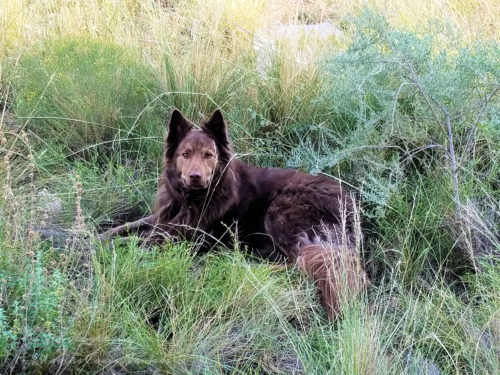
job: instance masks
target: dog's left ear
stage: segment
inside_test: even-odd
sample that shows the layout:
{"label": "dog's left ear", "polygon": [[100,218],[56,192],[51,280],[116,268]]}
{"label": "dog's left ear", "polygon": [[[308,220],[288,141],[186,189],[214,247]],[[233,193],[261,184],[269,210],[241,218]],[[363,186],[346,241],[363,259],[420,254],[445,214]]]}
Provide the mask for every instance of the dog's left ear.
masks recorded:
{"label": "dog's left ear", "polygon": [[209,120],[204,124],[204,128],[210,132],[213,136],[222,146],[227,147],[229,144],[229,139],[226,128],[225,122],[221,111],[217,109],[213,113]]}
{"label": "dog's left ear", "polygon": [[171,159],[174,155],[177,148],[179,144],[182,140],[192,128],[193,124],[188,121],[179,110],[175,109],[173,110],[168,126],[168,134],[166,140],[165,155],[167,159]]}

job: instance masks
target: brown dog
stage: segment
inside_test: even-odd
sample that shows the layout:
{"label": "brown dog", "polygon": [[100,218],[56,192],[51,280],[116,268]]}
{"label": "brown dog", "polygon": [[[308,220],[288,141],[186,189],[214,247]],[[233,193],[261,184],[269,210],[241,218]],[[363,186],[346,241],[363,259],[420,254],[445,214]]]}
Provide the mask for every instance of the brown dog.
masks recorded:
{"label": "brown dog", "polygon": [[170,121],[164,156],[165,166],[160,179],[153,214],[141,220],[114,228],[101,235],[101,239],[133,232],[148,236],[149,240],[160,242],[166,237],[177,236],[192,239],[204,237],[204,242],[219,241],[229,246],[232,238],[237,237],[238,241],[268,259],[281,260],[296,264],[317,281],[321,293],[322,301],[331,319],[337,316],[342,298],[352,298],[365,286],[366,276],[360,265],[359,257],[355,242],[355,226],[354,203],[349,194],[335,181],[325,176],[315,176],[288,169],[259,168],[247,165],[234,158],[222,113],[217,110],[199,130],[177,110],[173,111]]}

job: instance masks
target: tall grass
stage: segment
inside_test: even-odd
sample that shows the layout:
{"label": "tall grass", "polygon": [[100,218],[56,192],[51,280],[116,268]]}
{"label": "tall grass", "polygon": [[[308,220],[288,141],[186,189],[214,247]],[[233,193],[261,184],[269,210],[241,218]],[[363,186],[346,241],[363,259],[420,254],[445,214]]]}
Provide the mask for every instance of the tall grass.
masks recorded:
{"label": "tall grass", "polygon": [[17,77],[13,82],[14,89],[12,95],[15,99],[13,106],[19,120],[23,120],[26,129],[31,129],[38,134],[42,141],[58,143],[67,147],[68,157],[93,150],[102,154],[110,150],[117,151],[134,149],[131,145],[141,146],[141,142],[130,142],[128,138],[134,139],[161,136],[154,131],[160,127],[157,117],[150,113],[155,109],[153,99],[159,92],[155,76],[132,55],[122,48],[111,43],[87,38],[70,38],[49,42],[40,49],[25,53],[20,60],[16,71]]}
{"label": "tall grass", "polygon": [[[500,372],[499,185],[499,46],[498,5],[493,1],[309,1],[178,0],[174,1],[42,1],[0,0],[0,185],[0,372],[15,373],[317,374],[470,374],[492,374]],[[167,114],[175,106],[197,122],[219,107],[225,114],[238,158],[264,166],[292,167],[341,179],[361,200],[365,235],[362,256],[373,283],[365,294],[343,308],[342,318],[329,323],[317,299],[315,286],[293,269],[281,269],[252,257],[236,244],[235,249],[218,249],[206,255],[197,255],[195,245],[181,242],[145,250],[133,241],[100,245],[94,239],[95,232],[109,225],[148,213],[161,167]],[[343,34],[325,39],[311,35],[277,42],[274,57],[265,77],[257,69],[253,40],[257,31],[281,23],[314,23],[332,20]]]}

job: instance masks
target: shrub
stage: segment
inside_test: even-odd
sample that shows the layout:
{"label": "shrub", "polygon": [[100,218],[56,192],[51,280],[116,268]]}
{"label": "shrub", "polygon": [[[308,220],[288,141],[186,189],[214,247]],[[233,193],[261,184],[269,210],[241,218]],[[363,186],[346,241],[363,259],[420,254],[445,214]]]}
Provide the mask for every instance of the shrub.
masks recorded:
{"label": "shrub", "polygon": [[51,256],[39,250],[33,258],[26,258],[24,264],[18,264],[14,265],[0,264],[0,273],[2,290],[6,290],[4,308],[0,308],[0,368],[13,370],[21,367],[35,369],[48,369],[60,355],[71,348],[72,342],[70,335],[72,320],[65,308],[69,284],[67,279],[60,270],[56,269],[49,270],[46,263]]}
{"label": "shrub", "polygon": [[[498,143],[500,133],[499,118],[500,47],[495,43],[479,42],[466,46],[459,44],[457,35],[444,35],[453,31],[433,26],[423,35],[393,29],[380,14],[367,11],[353,22],[354,39],[346,51],[334,51],[325,57],[324,69],[327,74],[323,95],[318,105],[331,107],[332,121],[309,127],[298,133],[298,141],[289,153],[288,166],[305,168],[312,172],[338,173],[359,191],[365,204],[365,215],[376,225],[381,225],[387,215],[400,217],[392,225],[401,233],[406,233],[404,218],[409,214],[407,205],[394,205],[401,194],[406,195],[406,202],[412,202],[408,192],[417,190],[423,180],[427,187],[438,186],[444,193],[423,211],[412,213],[421,217],[432,217],[437,207],[444,212],[439,223],[431,223],[434,228],[445,226],[449,237],[460,237],[456,243],[463,247],[474,247],[473,240],[467,240],[462,224],[466,222],[476,232],[487,231],[497,233],[499,228],[490,222],[478,222],[465,207],[466,201],[472,200],[476,212],[484,213],[488,206],[495,207],[498,200],[497,183],[491,177],[498,174],[496,161],[500,158]],[[419,235],[430,248],[436,248],[435,236],[432,232]],[[491,235],[489,249],[496,248]],[[412,247],[413,251],[420,257],[419,250]]]}
{"label": "shrub", "polygon": [[[322,104],[330,106],[334,114],[334,120],[329,123],[327,129],[316,130],[292,151],[291,165],[301,165],[312,171],[326,171],[341,167],[368,192],[372,191],[371,178],[385,186],[391,186],[405,176],[420,171],[415,164],[432,170],[437,164],[422,165],[422,161],[447,159],[449,148],[445,114],[439,104],[443,105],[449,113],[458,156],[468,161],[473,159],[470,154],[472,143],[467,144],[468,137],[473,144],[478,141],[473,132],[486,128],[488,132],[497,127],[499,103],[497,96],[491,97],[483,111],[479,112],[485,102],[485,97],[496,89],[500,80],[500,49],[497,44],[480,42],[465,48],[452,41],[454,36],[447,38],[436,28],[424,36],[392,29],[381,15],[367,12],[354,21],[354,40],[346,51],[333,52],[325,58],[325,72],[329,73]],[[377,201],[367,194],[369,201],[383,205],[386,199]],[[491,139],[480,146],[493,145],[496,139]],[[484,155],[476,155],[478,161],[483,160]],[[325,130],[320,139],[318,132]]]}
{"label": "shrub", "polygon": [[19,120],[25,122],[30,130],[36,134],[43,141],[51,141],[65,145],[66,151],[80,156],[86,150],[95,150],[102,154],[113,152],[143,149],[144,147],[137,138],[164,136],[163,119],[158,115],[153,98],[158,95],[158,86],[154,75],[150,69],[140,62],[136,55],[113,43],[87,37],[58,39],[48,42],[42,47],[22,56],[15,72],[14,87],[14,110]]}

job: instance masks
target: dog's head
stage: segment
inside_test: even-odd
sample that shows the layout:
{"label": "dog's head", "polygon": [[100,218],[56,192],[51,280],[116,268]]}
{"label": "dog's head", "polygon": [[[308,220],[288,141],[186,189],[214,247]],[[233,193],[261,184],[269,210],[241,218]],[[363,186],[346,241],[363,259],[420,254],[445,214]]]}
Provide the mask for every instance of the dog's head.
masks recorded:
{"label": "dog's head", "polygon": [[221,112],[217,110],[213,113],[209,120],[198,129],[176,109],[172,113],[168,127],[168,133],[165,150],[165,157],[167,165],[182,182],[183,186],[188,189],[205,189],[209,187],[215,176],[219,176],[224,166],[230,162],[232,153],[224,119]]}

